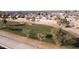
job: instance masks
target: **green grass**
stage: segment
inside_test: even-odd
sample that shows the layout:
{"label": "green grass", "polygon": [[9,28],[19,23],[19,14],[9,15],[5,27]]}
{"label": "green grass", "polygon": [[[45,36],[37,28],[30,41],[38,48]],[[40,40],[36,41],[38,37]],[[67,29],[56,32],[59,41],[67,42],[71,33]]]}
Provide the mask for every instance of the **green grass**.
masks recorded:
{"label": "green grass", "polygon": [[[73,40],[75,39],[75,36],[72,35],[72,34],[61,29],[58,29],[50,26],[38,24],[31,24],[33,25],[25,24],[21,24],[17,22],[8,21],[7,24],[4,24],[1,20],[0,23],[0,28],[3,30],[14,33],[15,34],[27,37],[39,40],[45,41],[50,43],[54,43],[60,45],[71,46],[78,41]],[[4,27],[6,28],[3,28]]]}
{"label": "green grass", "polygon": [[45,33],[45,32],[49,32],[47,33],[51,32],[52,27],[44,25],[36,24],[32,24],[34,25],[27,25],[26,24],[25,29],[29,29],[34,30]]}

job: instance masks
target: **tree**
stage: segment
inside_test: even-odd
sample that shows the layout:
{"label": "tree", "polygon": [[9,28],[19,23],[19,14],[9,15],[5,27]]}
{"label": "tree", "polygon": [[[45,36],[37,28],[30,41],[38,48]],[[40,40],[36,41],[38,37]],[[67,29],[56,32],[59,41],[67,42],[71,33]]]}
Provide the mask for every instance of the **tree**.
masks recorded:
{"label": "tree", "polygon": [[2,19],[3,17],[3,23],[6,24],[7,22],[6,18],[8,18],[8,16],[7,15],[3,15]]}
{"label": "tree", "polygon": [[34,22],[35,21],[35,17],[32,17],[32,21]]}
{"label": "tree", "polygon": [[5,19],[3,19],[3,23],[6,24],[7,22],[7,20]]}

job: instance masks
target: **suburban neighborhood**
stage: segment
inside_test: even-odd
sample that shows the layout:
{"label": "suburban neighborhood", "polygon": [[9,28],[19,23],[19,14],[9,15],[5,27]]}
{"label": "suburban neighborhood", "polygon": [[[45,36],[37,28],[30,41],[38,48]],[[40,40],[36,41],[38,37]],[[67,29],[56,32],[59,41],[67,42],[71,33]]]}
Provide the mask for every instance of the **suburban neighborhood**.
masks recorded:
{"label": "suburban neighborhood", "polygon": [[37,48],[41,49],[42,48],[51,49],[58,48],[56,49],[63,48],[61,49],[66,48],[79,48],[79,11],[75,10],[67,10],[53,11],[47,10],[49,11],[0,11],[0,46],[1,46],[7,49],[28,49],[26,48],[31,49],[37,49]]}

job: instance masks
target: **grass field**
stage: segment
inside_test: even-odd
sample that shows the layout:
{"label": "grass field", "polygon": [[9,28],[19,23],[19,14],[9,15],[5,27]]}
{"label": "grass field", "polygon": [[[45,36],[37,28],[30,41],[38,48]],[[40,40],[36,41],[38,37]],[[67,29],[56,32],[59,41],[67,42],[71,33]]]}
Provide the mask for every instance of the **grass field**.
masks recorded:
{"label": "grass field", "polygon": [[79,38],[77,38],[70,33],[63,30],[59,28],[59,29],[49,26],[45,25],[37,24],[21,24],[17,22],[8,21],[5,25],[1,20],[0,23],[0,29],[3,30],[14,33],[18,35],[19,35],[31,38],[38,40],[44,41],[56,44],[62,46],[62,45],[67,46],[75,46],[76,43],[78,46],[79,42]]}

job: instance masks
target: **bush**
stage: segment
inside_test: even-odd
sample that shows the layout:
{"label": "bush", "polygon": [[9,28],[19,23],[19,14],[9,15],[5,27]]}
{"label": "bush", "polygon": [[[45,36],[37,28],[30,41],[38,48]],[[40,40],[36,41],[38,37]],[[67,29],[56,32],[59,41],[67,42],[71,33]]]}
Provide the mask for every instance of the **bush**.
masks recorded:
{"label": "bush", "polygon": [[67,41],[63,44],[68,45],[75,47],[79,47],[79,38],[73,38],[69,40],[65,40]]}
{"label": "bush", "polygon": [[29,37],[30,35],[30,31],[32,30],[28,29],[22,29],[22,33],[26,35],[25,36]]}
{"label": "bush", "polygon": [[46,34],[44,33],[37,33],[37,38],[40,40],[45,40],[45,38]]}
{"label": "bush", "polygon": [[49,33],[41,32],[38,30],[31,29],[27,28],[26,30],[26,28],[22,30],[22,34],[23,32],[26,36],[31,38],[40,40],[45,41],[52,41],[52,34]]}
{"label": "bush", "polygon": [[46,34],[46,39],[52,39],[53,38],[52,34]]}
{"label": "bush", "polygon": [[22,34],[23,32],[26,36],[34,39],[43,40],[45,36],[45,34],[41,33],[40,33],[37,31],[30,29],[23,29]]}
{"label": "bush", "polygon": [[38,39],[37,36],[37,32],[36,32],[32,30],[29,32],[29,37],[34,39]]}
{"label": "bush", "polygon": [[23,33],[28,37],[35,39],[38,39],[37,34],[38,33],[33,30],[29,29],[23,29],[22,32]]}
{"label": "bush", "polygon": [[53,39],[56,44],[59,45],[64,45],[66,40],[72,39],[74,36],[69,33],[65,31],[60,28],[61,29],[53,29],[51,32],[52,36],[53,34]]}
{"label": "bush", "polygon": [[22,27],[20,26],[7,26],[7,29],[14,31],[22,31]]}

